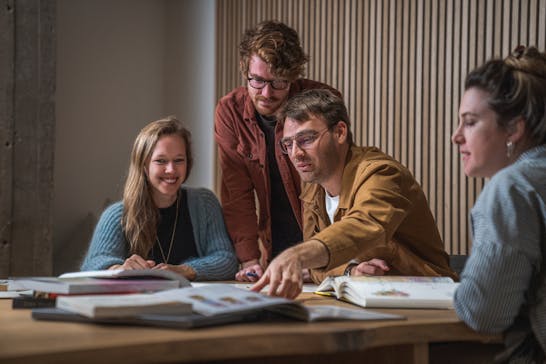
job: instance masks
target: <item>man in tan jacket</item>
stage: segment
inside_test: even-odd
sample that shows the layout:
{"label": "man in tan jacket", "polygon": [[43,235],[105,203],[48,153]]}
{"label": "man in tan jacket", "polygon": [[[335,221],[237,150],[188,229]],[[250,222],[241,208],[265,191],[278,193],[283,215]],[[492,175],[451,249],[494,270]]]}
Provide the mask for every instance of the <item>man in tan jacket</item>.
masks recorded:
{"label": "man in tan jacket", "polygon": [[347,110],[342,100],[327,90],[308,90],[289,100],[278,117],[283,126],[283,137],[280,141],[281,149],[286,153],[297,170],[304,184],[300,198],[303,205],[303,242],[286,250],[273,260],[261,279],[256,284],[252,289],[259,290],[269,283],[269,294],[293,298],[302,291],[302,268],[312,268],[312,279],[318,283],[327,275],[395,274],[400,275],[445,276],[457,278],[455,273],[450,269],[448,256],[443,249],[443,244],[423,191],[407,168],[374,147],[358,147],[353,145]]}

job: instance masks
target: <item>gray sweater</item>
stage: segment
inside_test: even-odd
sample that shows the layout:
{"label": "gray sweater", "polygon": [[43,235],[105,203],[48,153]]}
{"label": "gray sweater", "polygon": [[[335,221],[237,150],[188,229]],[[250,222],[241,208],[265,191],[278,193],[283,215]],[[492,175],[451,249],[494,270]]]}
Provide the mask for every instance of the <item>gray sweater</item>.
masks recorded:
{"label": "gray sweater", "polygon": [[[180,263],[190,266],[196,273],[196,280],[233,280],[239,266],[231,242],[227,234],[220,205],[214,194],[209,190],[202,188],[193,188],[183,187],[187,192],[188,208],[194,232],[194,237],[199,257],[189,259]],[[96,227],[86,256],[80,270],[95,270],[106,269],[115,264],[122,264],[129,255],[129,245],[122,228],[121,222],[123,211],[123,205],[121,201],[108,207],[103,213]]]}

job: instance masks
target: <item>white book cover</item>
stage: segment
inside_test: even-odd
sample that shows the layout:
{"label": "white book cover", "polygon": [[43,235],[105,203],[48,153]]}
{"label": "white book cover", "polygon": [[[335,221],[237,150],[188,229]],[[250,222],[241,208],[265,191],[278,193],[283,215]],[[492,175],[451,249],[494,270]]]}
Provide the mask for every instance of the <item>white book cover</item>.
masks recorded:
{"label": "white book cover", "polygon": [[126,270],[119,269],[115,270],[110,270],[90,271],[66,273],[58,277],[15,277],[11,279],[10,287],[41,292],[59,294],[87,294],[110,293],[128,293],[149,292],[175,288],[191,286],[190,282],[183,276],[172,271],[147,269],[143,270]]}
{"label": "white book cover", "polygon": [[177,273],[168,270],[140,269],[131,270],[117,269],[113,269],[111,270],[103,270],[87,271],[64,273],[58,277],[62,279],[85,278],[101,278],[105,279],[110,278],[114,279],[117,278],[153,279],[155,278],[160,279],[176,280],[180,282],[180,287],[186,287],[191,285],[189,281],[183,276]]}
{"label": "white book cover", "polygon": [[61,296],[56,299],[56,307],[65,310],[83,315],[92,318],[128,317],[145,314],[192,314],[192,304],[176,300],[168,300],[163,297],[150,294],[113,294],[111,295],[94,295],[72,296]]}

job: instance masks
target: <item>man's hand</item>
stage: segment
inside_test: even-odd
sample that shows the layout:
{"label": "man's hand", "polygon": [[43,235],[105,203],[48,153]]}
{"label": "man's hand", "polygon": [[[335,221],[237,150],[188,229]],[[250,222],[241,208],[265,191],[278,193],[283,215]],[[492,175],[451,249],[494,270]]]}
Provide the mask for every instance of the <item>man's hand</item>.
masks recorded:
{"label": "man's hand", "polygon": [[305,268],[302,271],[303,283],[313,283],[313,282],[309,269]]}
{"label": "man's hand", "polygon": [[248,282],[254,282],[258,281],[258,279],[262,277],[263,273],[263,269],[256,258],[253,260],[242,263],[242,269],[236,274],[235,278],[237,281]]}
{"label": "man's hand", "polygon": [[374,275],[379,276],[383,275],[391,269],[384,260],[376,258],[367,261],[363,262],[359,264],[352,268],[350,274],[351,276]]}
{"label": "man's hand", "polygon": [[280,296],[293,299],[301,293],[303,282],[303,268],[317,268],[327,266],[329,258],[329,253],[324,244],[317,240],[311,240],[291,247],[280,254],[274,259],[267,268],[264,274],[250,290],[258,292],[269,284],[268,294],[274,296]]}
{"label": "man's hand", "polygon": [[302,264],[297,254],[295,254],[290,248],[276,257],[271,263],[266,270],[265,273],[251,289],[251,290],[259,292],[268,284],[269,284],[268,294],[272,296],[280,296],[292,299],[299,295],[302,289],[303,283]]}
{"label": "man's hand", "polygon": [[133,255],[126,259],[123,264],[119,265],[113,265],[107,269],[123,269],[127,270],[146,269],[150,269],[154,267],[156,263],[152,260],[146,260],[137,254],[133,254]]}

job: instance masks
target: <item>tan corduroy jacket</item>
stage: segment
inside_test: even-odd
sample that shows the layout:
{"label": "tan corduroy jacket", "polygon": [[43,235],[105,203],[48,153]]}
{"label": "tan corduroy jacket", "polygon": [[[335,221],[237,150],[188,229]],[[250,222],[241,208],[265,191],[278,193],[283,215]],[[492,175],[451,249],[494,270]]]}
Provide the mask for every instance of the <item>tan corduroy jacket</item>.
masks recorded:
{"label": "tan corduroy jacket", "polygon": [[449,260],[424,193],[408,169],[376,148],[352,146],[348,154],[342,180],[342,185],[338,208],[335,214],[334,223],[330,224],[325,205],[325,191],[319,184],[305,184],[300,197],[303,204],[304,241],[312,238],[321,241],[329,251],[329,263],[324,269],[312,270],[313,280],[318,283],[328,275],[342,275],[350,260],[365,261],[374,258],[384,259],[391,268],[389,275],[447,276],[457,279],[457,275],[449,266]]}

